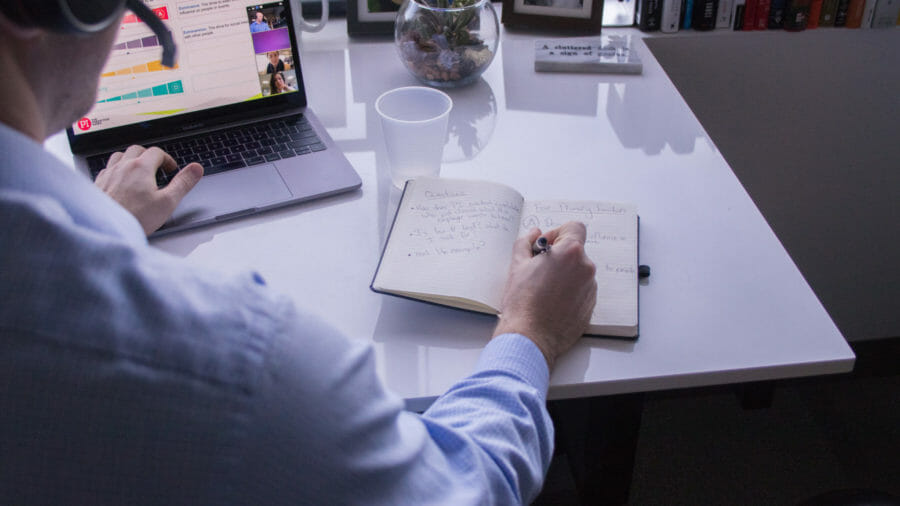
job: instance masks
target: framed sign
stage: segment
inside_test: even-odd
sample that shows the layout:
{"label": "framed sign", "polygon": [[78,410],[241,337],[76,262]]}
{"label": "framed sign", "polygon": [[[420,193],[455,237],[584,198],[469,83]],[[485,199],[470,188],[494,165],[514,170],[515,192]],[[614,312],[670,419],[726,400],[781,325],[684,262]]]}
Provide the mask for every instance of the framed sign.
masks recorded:
{"label": "framed sign", "polygon": [[349,35],[377,35],[394,33],[394,23],[399,9],[403,0],[347,0],[347,30]]}
{"label": "framed sign", "polygon": [[503,4],[501,20],[504,25],[518,27],[564,29],[587,33],[600,33],[602,24],[602,15],[604,0],[503,0]]}

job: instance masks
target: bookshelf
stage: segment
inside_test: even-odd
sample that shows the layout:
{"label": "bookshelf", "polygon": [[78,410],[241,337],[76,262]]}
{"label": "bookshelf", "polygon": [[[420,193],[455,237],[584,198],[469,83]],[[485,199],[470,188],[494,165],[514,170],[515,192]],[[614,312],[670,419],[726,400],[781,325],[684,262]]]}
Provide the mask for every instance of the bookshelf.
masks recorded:
{"label": "bookshelf", "polygon": [[[900,0],[636,0],[635,25],[643,31],[650,32],[660,31],[670,33],[686,31],[693,32],[718,31],[757,31],[778,30],[799,31],[822,28],[847,29],[892,29],[900,24]],[[605,9],[617,0],[613,0],[603,4]]]}

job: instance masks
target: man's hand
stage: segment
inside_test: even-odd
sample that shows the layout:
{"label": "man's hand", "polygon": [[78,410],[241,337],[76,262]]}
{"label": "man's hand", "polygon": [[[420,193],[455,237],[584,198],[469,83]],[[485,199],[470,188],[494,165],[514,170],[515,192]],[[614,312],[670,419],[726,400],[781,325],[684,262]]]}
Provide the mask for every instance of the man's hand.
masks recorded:
{"label": "man's hand", "polygon": [[183,197],[193,188],[203,175],[203,167],[197,163],[188,164],[172,178],[168,185],[162,188],[157,188],[156,177],[157,168],[161,168],[167,173],[173,173],[178,167],[173,158],[158,147],[145,148],[135,145],[128,148],[124,153],[120,152],[112,154],[106,167],[98,174],[94,183],[136,217],[147,235],[153,232],[165,223]]}
{"label": "man's hand", "polygon": [[541,234],[540,229],[533,229],[514,244],[512,261],[502,303],[500,318],[493,336],[511,332],[519,333],[531,339],[543,353],[551,370],[557,357],[567,351],[585,331],[595,304],[597,287],[594,277],[595,265],[585,254],[584,245],[587,231],[582,223],[570,222],[543,235],[553,247],[549,252],[532,256],[532,244]]}

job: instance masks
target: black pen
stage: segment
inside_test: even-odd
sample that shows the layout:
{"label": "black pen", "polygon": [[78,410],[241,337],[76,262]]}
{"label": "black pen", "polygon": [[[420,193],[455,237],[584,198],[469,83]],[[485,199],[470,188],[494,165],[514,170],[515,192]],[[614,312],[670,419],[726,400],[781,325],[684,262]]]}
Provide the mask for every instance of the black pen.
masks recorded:
{"label": "black pen", "polygon": [[551,246],[549,242],[546,237],[540,236],[534,243],[532,246],[532,252],[533,256],[543,253],[549,253]]}

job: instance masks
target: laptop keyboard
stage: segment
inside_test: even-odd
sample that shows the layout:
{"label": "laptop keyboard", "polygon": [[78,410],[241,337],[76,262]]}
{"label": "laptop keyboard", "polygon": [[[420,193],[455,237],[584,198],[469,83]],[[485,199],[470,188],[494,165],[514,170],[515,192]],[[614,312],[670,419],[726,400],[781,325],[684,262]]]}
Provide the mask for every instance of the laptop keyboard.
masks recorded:
{"label": "laptop keyboard", "polygon": [[[234,127],[212,133],[202,134],[172,141],[166,141],[157,145],[175,159],[179,169],[192,162],[203,164],[205,176],[231,170],[325,150],[326,146],[321,141],[305,117],[301,114],[295,116]],[[88,157],[87,162],[90,169],[92,180],[107,164],[111,153]],[[164,187],[175,173],[166,174],[161,169],[157,173],[157,184]]]}

